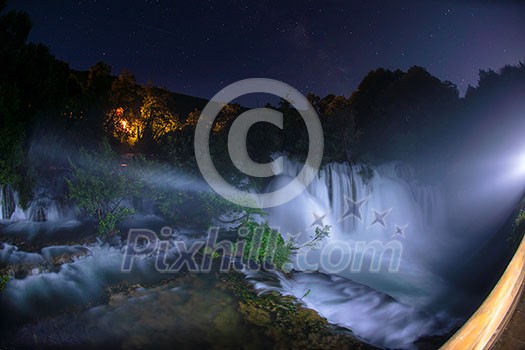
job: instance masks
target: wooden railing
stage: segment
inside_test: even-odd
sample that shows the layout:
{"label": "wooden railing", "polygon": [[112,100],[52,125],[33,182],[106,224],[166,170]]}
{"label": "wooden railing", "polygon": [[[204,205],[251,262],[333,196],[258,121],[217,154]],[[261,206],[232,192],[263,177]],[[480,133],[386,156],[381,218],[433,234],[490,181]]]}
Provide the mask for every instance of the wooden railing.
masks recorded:
{"label": "wooden railing", "polygon": [[492,291],[480,307],[463,326],[463,327],[450,338],[448,342],[443,345],[440,350],[489,350],[502,333],[512,316],[521,296],[525,275],[525,238],[524,236],[516,252],[502,276]]}

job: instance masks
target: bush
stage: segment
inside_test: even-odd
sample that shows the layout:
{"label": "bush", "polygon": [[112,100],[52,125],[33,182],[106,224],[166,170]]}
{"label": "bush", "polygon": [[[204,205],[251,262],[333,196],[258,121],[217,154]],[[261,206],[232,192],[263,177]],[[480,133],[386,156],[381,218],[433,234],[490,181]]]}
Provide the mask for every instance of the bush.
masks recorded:
{"label": "bush", "polygon": [[247,220],[239,230],[239,234],[245,240],[244,253],[244,261],[252,261],[259,265],[275,267],[277,269],[282,270],[284,265],[290,262],[290,257],[294,251],[294,246],[291,241],[285,242],[281,235],[277,230],[273,229],[266,223],[259,224],[253,220]]}
{"label": "bush", "polygon": [[4,290],[5,289],[8,282],[10,278],[8,275],[0,275],[0,292]]}
{"label": "bush", "polygon": [[291,257],[303,248],[313,248],[323,239],[328,236],[330,227],[326,226],[322,228],[317,227],[313,238],[309,241],[301,245],[292,240],[285,241],[279,232],[269,226],[267,222],[262,223],[258,223],[249,216],[238,230],[241,237],[245,242],[243,259],[246,261],[251,261],[264,268],[274,268],[282,271],[286,271],[285,266],[291,262]]}
{"label": "bush", "polygon": [[71,161],[72,173],[71,179],[66,179],[70,198],[87,214],[98,221],[98,234],[105,237],[118,233],[117,224],[126,217],[133,213],[132,209],[122,206],[122,202],[126,199],[131,199],[138,191],[141,185],[138,181],[134,181],[126,172],[124,167],[119,164],[117,155],[111,148],[106,140],[101,143],[100,152],[81,151],[80,163],[76,164]]}

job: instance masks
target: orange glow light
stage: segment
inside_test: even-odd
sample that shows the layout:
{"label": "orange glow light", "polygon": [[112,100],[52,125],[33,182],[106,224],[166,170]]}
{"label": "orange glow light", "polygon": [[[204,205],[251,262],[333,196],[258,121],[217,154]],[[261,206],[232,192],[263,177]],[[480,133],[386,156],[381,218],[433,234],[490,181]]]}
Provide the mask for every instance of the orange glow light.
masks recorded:
{"label": "orange glow light", "polygon": [[118,117],[121,117],[123,115],[124,111],[125,110],[121,107],[120,107],[118,108],[117,108],[115,112]]}

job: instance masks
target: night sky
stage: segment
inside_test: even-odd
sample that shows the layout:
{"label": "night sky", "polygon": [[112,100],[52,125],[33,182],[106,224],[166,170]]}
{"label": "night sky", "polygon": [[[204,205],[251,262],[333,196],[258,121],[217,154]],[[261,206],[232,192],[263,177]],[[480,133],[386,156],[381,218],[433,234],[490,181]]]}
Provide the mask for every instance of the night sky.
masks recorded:
{"label": "night sky", "polygon": [[69,63],[72,68],[86,70],[98,61],[105,61],[113,67],[113,74],[118,74],[124,67],[133,72],[141,84],[150,81],[173,91],[209,98],[226,85],[243,78],[263,77],[281,80],[305,92],[312,91],[319,95],[330,93],[350,95],[369,70],[381,67],[404,70],[413,65],[421,65],[441,79],[453,81],[463,94],[469,84],[476,85],[478,69],[497,69],[506,64],[515,64],[525,59],[525,1],[370,1],[252,1],[129,1],[125,0],[103,1],[21,0],[10,2],[10,8],[28,11],[34,25],[29,41],[45,43],[56,57]]}

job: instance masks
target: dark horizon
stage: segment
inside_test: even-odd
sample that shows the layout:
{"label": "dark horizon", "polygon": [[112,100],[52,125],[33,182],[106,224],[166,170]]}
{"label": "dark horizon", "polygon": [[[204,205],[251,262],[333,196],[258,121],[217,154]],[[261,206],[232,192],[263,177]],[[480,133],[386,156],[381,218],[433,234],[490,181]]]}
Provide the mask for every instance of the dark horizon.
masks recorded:
{"label": "dark horizon", "polygon": [[208,99],[226,85],[244,78],[265,77],[284,81],[304,93],[311,92],[322,96],[330,93],[349,96],[369,71],[379,68],[406,70],[413,65],[422,66],[439,79],[455,83],[463,97],[469,85],[477,86],[479,70],[498,69],[508,64],[516,64],[525,58],[525,18],[519,15],[525,11],[525,3],[510,1],[499,3],[484,1],[432,1],[423,3],[411,0],[394,4],[384,1],[317,3],[295,2],[284,4],[267,1],[255,4],[244,2],[181,4],[159,1],[147,1],[131,5],[121,1],[80,1],[67,4],[57,1],[41,2],[29,0],[8,3],[9,9],[27,11],[34,25],[28,41],[45,44],[55,56],[77,70],[87,70],[100,60],[112,65],[114,76],[126,69],[135,75],[139,83],[151,82],[172,91]]}

